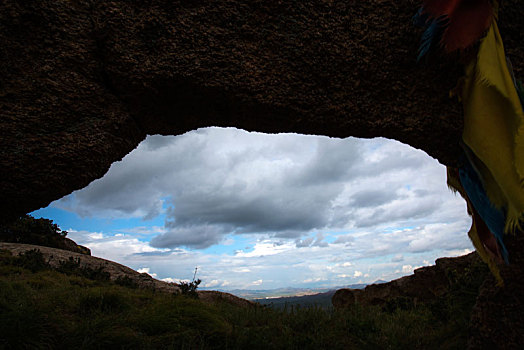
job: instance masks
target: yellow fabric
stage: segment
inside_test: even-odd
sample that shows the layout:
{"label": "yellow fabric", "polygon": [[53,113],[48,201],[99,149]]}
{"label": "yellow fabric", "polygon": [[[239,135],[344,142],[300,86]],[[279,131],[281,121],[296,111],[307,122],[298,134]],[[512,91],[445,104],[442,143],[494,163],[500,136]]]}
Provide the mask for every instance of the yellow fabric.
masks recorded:
{"label": "yellow fabric", "polygon": [[514,232],[519,226],[519,220],[523,218],[524,212],[524,115],[520,101],[507,66],[502,40],[495,19],[486,36],[481,42],[477,58],[466,66],[466,75],[462,92],[462,98],[464,109],[464,125],[463,140],[475,154],[474,165],[479,171],[487,193],[493,204],[500,208],[505,208],[507,214],[505,232]]}
{"label": "yellow fabric", "polygon": [[[468,235],[481,259],[487,264],[490,270],[497,281],[497,285],[501,286],[504,285],[503,279],[502,279],[498,265],[493,257],[488,252],[482,243],[477,231],[476,225],[474,220],[472,220],[472,225],[468,233]],[[448,187],[455,192],[459,192],[462,197],[466,200],[468,208],[468,213],[472,216],[472,211],[470,207],[470,204],[465,191],[462,186],[458,177],[455,175],[456,171],[454,172],[448,166],[447,171],[447,179]]]}

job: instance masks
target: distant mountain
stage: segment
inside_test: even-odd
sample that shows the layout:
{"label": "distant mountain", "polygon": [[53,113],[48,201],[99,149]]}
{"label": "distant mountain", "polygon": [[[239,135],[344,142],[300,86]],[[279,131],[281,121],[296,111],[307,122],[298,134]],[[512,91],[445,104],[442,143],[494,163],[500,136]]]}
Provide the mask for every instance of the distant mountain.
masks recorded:
{"label": "distant mountain", "polygon": [[256,299],[275,298],[282,297],[299,296],[315,294],[326,292],[334,288],[300,288],[286,287],[288,288],[283,288],[263,290],[247,290],[241,289],[231,290],[227,292],[238,296],[243,298],[252,300]]}
{"label": "distant mountain", "polygon": [[331,290],[327,292],[309,295],[274,298],[255,299],[251,300],[260,304],[269,306],[280,309],[297,306],[306,307],[318,306],[319,307],[326,308],[331,307],[331,297],[335,294],[336,290]]}
{"label": "distant mountain", "polygon": [[[292,287],[264,290],[247,290],[239,289],[227,291],[227,292],[239,297],[257,302],[264,305],[271,305],[278,308],[282,308],[287,305],[289,306],[294,305],[309,306],[318,305],[324,307],[331,306],[331,298],[335,291],[342,288],[361,289],[365,288],[368,284],[351,284],[353,285],[340,286],[325,288],[296,288]],[[378,281],[374,283],[382,283]]]}
{"label": "distant mountain", "polygon": [[[333,287],[326,291],[322,291],[321,289],[308,289],[303,292],[303,294],[296,294],[291,296],[273,297],[255,298],[251,300],[263,305],[268,305],[275,308],[281,309],[294,306],[309,307],[316,306],[324,308],[330,307],[332,306],[331,299],[332,297],[338,289],[346,288],[355,289],[364,289],[368,284],[354,284],[343,287]],[[296,288],[289,288],[289,290],[300,290]]]}

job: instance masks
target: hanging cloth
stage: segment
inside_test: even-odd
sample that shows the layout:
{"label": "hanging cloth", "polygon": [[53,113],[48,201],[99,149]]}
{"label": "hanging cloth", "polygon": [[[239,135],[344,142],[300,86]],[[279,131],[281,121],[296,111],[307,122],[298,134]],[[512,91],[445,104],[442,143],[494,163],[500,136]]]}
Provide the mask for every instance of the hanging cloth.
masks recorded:
{"label": "hanging cloth", "polygon": [[500,272],[499,266],[502,262],[502,255],[494,236],[485,225],[482,219],[478,214],[472,205],[461,183],[458,169],[447,167],[447,182],[448,186],[453,192],[457,192],[463,197],[467,204],[467,211],[472,217],[472,224],[470,229],[468,235],[481,259],[487,264],[490,270],[497,281],[498,286],[504,285]]}
{"label": "hanging cloth", "polygon": [[524,115],[521,103],[506,62],[503,44],[495,19],[486,35],[481,41],[477,57],[465,66],[466,73],[461,97],[464,109],[464,124],[463,141],[472,151],[474,155],[472,162],[480,177],[490,200],[496,207],[505,210],[506,216],[505,233],[513,232],[520,228],[519,221],[523,219],[524,209]]}

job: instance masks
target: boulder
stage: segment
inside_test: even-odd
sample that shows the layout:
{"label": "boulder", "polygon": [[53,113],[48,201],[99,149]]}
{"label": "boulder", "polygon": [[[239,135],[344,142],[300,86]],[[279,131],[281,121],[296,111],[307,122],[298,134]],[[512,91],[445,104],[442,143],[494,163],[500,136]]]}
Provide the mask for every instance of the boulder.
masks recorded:
{"label": "boulder", "polygon": [[460,274],[474,263],[479,263],[480,259],[475,251],[467,255],[455,258],[443,258],[437,259],[435,265],[431,266],[423,267],[414,270],[414,274],[407,276],[385,283],[368,285],[363,289],[341,289],[336,292],[332,298],[332,303],[335,308],[341,308],[350,307],[356,304],[367,305],[384,305],[388,302],[400,298],[414,305],[418,303],[426,303],[435,300],[448,292],[452,282],[449,280],[451,272]]}
{"label": "boulder", "polygon": [[35,245],[14,243],[4,243],[0,242],[0,249],[8,250],[15,255],[19,255],[27,251],[36,249],[41,252],[45,260],[53,267],[59,267],[61,262],[66,262],[71,259],[78,260],[80,268],[89,268],[95,270],[101,269],[104,272],[108,273],[111,281],[126,280],[130,283],[140,288],[147,288],[162,292],[175,293],[180,293],[179,287],[173,283],[169,283],[157,280],[145,273],[140,273],[126,266],[104,259],[66,250]]}

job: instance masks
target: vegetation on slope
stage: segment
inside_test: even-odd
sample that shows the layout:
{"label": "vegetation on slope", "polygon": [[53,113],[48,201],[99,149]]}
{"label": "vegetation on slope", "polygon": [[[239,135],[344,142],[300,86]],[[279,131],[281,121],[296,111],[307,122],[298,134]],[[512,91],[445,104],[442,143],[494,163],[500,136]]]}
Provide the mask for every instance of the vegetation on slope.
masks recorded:
{"label": "vegetation on slope", "polygon": [[466,346],[468,320],[478,289],[477,272],[474,268],[457,279],[455,291],[433,305],[407,305],[399,301],[392,302],[386,307],[355,307],[338,311],[316,307],[277,310],[266,307],[241,307],[226,303],[207,304],[195,298],[158,292],[120,283],[111,282],[101,273],[84,271],[70,262],[65,262],[60,269],[51,269],[38,252],[28,252],[16,258],[7,251],[0,251],[0,348],[62,348],[197,349],[374,349],[378,348],[401,349],[462,348]]}
{"label": "vegetation on slope", "polygon": [[16,220],[7,224],[0,225],[0,242],[5,242],[31,244],[67,250],[73,251],[78,253],[90,255],[90,249],[78,245],[73,241],[65,237],[69,233],[60,229],[52,220],[43,218],[37,219],[27,214],[20,217]]}

